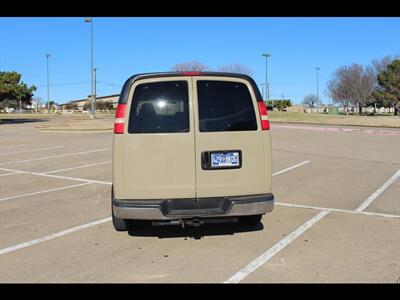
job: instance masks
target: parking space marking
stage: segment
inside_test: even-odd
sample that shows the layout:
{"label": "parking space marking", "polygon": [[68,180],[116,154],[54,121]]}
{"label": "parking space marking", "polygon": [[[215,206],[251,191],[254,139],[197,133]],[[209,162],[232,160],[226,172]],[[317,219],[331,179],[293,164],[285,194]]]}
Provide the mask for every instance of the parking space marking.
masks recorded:
{"label": "parking space marking", "polygon": [[[250,263],[223,283],[238,283],[266,262],[281,250],[306,231],[308,229],[332,211],[359,214],[390,217],[395,218],[400,217],[396,215],[383,214],[379,213],[366,212],[362,211],[369,206],[382,192],[400,176],[400,169],[376,191],[370,196],[354,211],[337,209],[324,208],[301,205],[291,204],[276,202],[277,205],[296,207],[317,209],[322,211],[312,218],[286,237],[281,240]],[[281,171],[275,173],[279,174]]]}
{"label": "parking space marking", "polygon": [[101,181],[89,179],[73,177],[58,175],[54,175],[38,172],[34,172],[26,171],[11,169],[4,168],[0,168],[2,170],[8,171],[12,171],[17,173],[24,174],[40,176],[54,178],[61,179],[65,179],[69,180],[78,181],[89,183],[96,183],[101,184],[110,185],[113,183],[111,182]]}
{"label": "parking space marking", "polygon": [[82,154],[92,153],[97,152],[109,150],[111,148],[101,148],[103,149],[99,149],[86,151],[71,153],[56,155],[49,156],[31,159],[22,160],[16,161],[8,162],[5,164],[12,164],[28,162],[34,161],[47,159],[54,158],[70,156]]}
{"label": "parking space marking", "polygon": [[80,166],[67,168],[63,169],[55,170],[54,171],[42,172],[45,174],[49,174],[61,172],[71,170],[83,168],[94,166],[105,164],[112,163],[112,161],[103,161],[105,162],[100,162],[96,163],[88,164]]}
{"label": "parking space marking", "polygon": [[275,176],[286,172],[301,166],[306,164],[311,162],[307,160],[302,162],[287,168],[276,172],[271,175],[274,176]]}
{"label": "parking space marking", "polygon": [[356,210],[357,212],[361,212],[365,210],[379,195],[383,193],[383,191],[391,185],[396,179],[400,177],[400,169],[389,179],[379,188],[361,204]]}
{"label": "parking space marking", "polygon": [[18,174],[20,174],[20,172],[9,172],[11,173],[1,174],[0,177],[13,175]]}
{"label": "parking space marking", "polygon": [[0,154],[0,156],[15,154],[30,152],[42,151],[47,150],[57,149],[64,148],[64,146],[55,146],[51,147],[41,148],[29,150],[18,151],[12,152],[8,152]]}
{"label": "parking space marking", "polygon": [[[81,168],[89,166],[98,165],[108,163],[112,162],[111,161],[107,161],[107,162],[96,163],[82,166],[75,167],[59,170],[57,170],[49,172],[34,172],[4,168],[0,168],[1,169],[7,171],[14,172],[14,174],[25,174],[41,176],[54,178],[71,180],[84,182],[89,183],[96,183],[101,184],[110,185],[113,183],[111,182],[101,181],[89,179],[57,175],[51,175],[50,173],[60,172],[62,171],[74,169]],[[275,176],[291,170],[301,166],[310,162],[311,161],[304,161],[302,162],[297,164],[277,172],[273,173],[272,176]],[[11,175],[13,174],[8,174]]]}
{"label": "parking space marking", "polygon": [[278,242],[273,246],[251,262],[245,267],[239,271],[223,283],[238,283],[252,273],[258,268],[270,259],[276,254],[284,248],[310,228],[324,217],[330,213],[327,211],[322,211],[306,222],[298,228],[283,239]]}
{"label": "parking space marking", "polygon": [[275,202],[276,205],[281,206],[290,207],[301,208],[319,210],[333,212],[345,213],[354,214],[375,216],[391,218],[400,218],[400,215],[386,214],[385,213],[365,212],[366,211],[359,212],[351,210],[338,209],[334,208],[317,207],[313,206],[304,205],[294,204],[279,202]]}
{"label": "parking space marking", "polygon": [[92,184],[88,182],[84,182],[86,183],[82,183],[74,185],[73,185],[57,188],[47,190],[36,192],[24,194],[18,195],[2,198],[0,198],[0,202],[2,202],[8,200],[24,197],[29,196],[45,193],[50,192],[63,190],[77,187],[90,184]]}
{"label": "parking space marking", "polygon": [[30,174],[34,175],[46,177],[71,180],[77,181],[90,183],[94,183],[106,185],[110,185],[113,183],[111,182],[101,181],[97,180],[81,178],[73,177],[58,175],[54,175],[43,173],[37,173],[33,172]]}
{"label": "parking space marking", "polygon": [[107,222],[111,221],[111,217],[108,217],[103,219],[95,221],[82,225],[78,226],[53,234],[37,239],[30,241],[18,244],[14,246],[6,248],[0,250],[0,255],[11,252],[40,243],[46,241],[59,237],[78,231],[91,227]]}
{"label": "parking space marking", "polygon": [[[112,163],[112,161],[103,161],[105,162],[100,162],[96,163],[83,165],[79,166],[62,169],[54,170],[52,171],[40,172],[40,174],[51,174],[65,171],[83,168],[100,165],[105,164]],[[5,174],[1,174],[0,177],[3,176],[7,176],[19,174],[29,174],[36,175],[36,173],[35,172],[31,172],[19,170],[14,170],[9,173]],[[12,170],[10,169],[0,168],[0,169],[5,170]]]}

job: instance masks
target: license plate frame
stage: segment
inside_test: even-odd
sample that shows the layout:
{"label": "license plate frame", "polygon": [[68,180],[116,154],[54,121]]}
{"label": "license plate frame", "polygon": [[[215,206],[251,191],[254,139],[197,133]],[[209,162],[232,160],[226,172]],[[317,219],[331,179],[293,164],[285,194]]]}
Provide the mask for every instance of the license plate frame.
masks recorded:
{"label": "license plate frame", "polygon": [[242,154],[241,150],[220,150],[215,151],[207,151],[202,153],[202,170],[210,170],[231,169],[237,169],[242,167]]}

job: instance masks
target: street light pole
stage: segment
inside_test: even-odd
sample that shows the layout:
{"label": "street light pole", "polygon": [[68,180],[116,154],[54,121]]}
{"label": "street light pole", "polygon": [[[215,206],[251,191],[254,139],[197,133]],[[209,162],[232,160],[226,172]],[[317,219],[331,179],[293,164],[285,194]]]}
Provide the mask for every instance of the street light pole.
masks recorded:
{"label": "street light pole", "polygon": [[96,91],[96,88],[97,87],[96,80],[96,74],[97,68],[95,68],[93,69],[94,73],[94,104],[96,108],[97,89]]}
{"label": "street light pole", "polygon": [[268,74],[268,57],[272,56],[271,55],[267,53],[262,54],[266,59],[266,84],[265,82],[266,88],[266,93],[267,101],[269,101],[269,91]]}
{"label": "street light pole", "polygon": [[318,76],[318,73],[320,69],[319,67],[314,68],[316,69],[317,83],[317,101],[319,101],[319,85],[318,78],[319,80]]}
{"label": "street light pole", "polygon": [[93,22],[92,18],[86,18],[84,21],[91,24],[91,73],[91,110],[93,117],[94,119],[95,117],[94,96],[94,71],[95,73],[93,66]]}
{"label": "street light pole", "polygon": [[47,68],[47,99],[48,113],[50,117],[50,106],[49,101],[50,103],[49,96],[49,60],[50,54],[46,54]]}

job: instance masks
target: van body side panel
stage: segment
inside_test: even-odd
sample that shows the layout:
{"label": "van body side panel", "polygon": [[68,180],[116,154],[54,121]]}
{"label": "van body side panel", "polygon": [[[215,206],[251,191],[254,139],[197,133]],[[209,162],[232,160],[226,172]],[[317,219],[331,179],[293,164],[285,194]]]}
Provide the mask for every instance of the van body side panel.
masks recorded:
{"label": "van body side panel", "polygon": [[[147,199],[190,198],[195,197],[194,148],[194,127],[192,113],[193,109],[192,96],[192,86],[190,77],[169,77],[165,78],[156,78],[139,80],[132,85],[129,94],[126,115],[125,131],[123,145],[123,156],[124,160],[123,171],[123,185],[124,195],[123,199]],[[188,108],[189,132],[147,133],[128,133],[129,122],[132,122],[131,113],[132,99],[136,88],[140,85],[170,81],[186,81],[188,89]]]}
{"label": "van body side panel", "polygon": [[272,191],[272,152],[271,135],[269,129],[268,131],[264,131],[264,135],[263,139],[264,145],[264,155],[265,159],[264,164],[265,179],[264,182],[264,192],[262,193],[271,193]]}
{"label": "van body side panel", "polygon": [[113,151],[112,155],[113,161],[112,160],[113,182],[113,190],[114,194],[117,199],[121,199],[125,198],[123,186],[124,182],[123,179],[124,157],[123,155],[124,151],[123,144],[124,146],[124,138],[123,134],[114,134],[113,141]]}
{"label": "van body side panel", "polygon": [[[268,170],[271,170],[270,150],[270,136],[269,131],[262,131],[259,115],[256,95],[250,83],[246,80],[237,78],[198,76],[193,78],[194,96],[194,112],[196,125],[200,123],[199,116],[199,95],[196,87],[198,81],[226,81],[243,84],[246,86],[251,96],[251,102],[253,106],[257,123],[257,130],[235,131],[201,132],[199,128],[196,128],[196,193],[198,198],[207,197],[234,196],[261,194],[270,192],[271,185]],[[240,168],[230,169],[205,170],[201,168],[202,162],[201,153],[209,151],[223,151],[225,150],[240,150],[242,157],[242,164]]]}

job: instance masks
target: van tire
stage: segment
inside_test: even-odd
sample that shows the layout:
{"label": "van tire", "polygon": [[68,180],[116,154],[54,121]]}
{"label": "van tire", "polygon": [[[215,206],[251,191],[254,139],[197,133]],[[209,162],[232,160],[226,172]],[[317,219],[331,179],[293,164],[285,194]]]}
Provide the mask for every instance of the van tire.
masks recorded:
{"label": "van tire", "polygon": [[113,187],[111,193],[112,202],[111,200],[112,216],[112,222],[114,227],[116,231],[127,231],[129,226],[128,221],[129,220],[126,220],[118,218],[114,215],[113,206],[113,198],[114,200]]}
{"label": "van tire", "polygon": [[259,224],[261,222],[262,216],[263,215],[252,215],[250,216],[246,216],[240,217],[240,222],[244,225],[250,225],[254,226]]}

